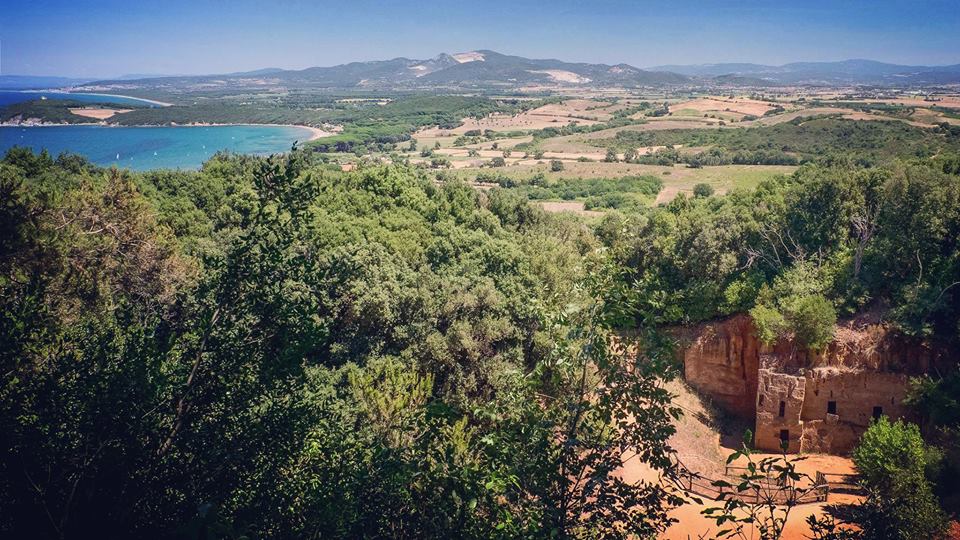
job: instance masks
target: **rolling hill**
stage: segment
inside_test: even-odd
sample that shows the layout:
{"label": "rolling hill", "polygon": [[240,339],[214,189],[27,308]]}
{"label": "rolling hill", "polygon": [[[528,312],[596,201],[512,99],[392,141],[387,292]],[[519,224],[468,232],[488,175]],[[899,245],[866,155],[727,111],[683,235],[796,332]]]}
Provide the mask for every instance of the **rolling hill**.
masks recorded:
{"label": "rolling hill", "polygon": [[77,89],[102,91],[135,90],[192,93],[281,89],[386,90],[456,89],[501,91],[532,87],[612,87],[635,88],[718,85],[748,87],[786,85],[835,85],[922,86],[960,83],[960,65],[936,66],[909,66],[865,60],[848,60],[836,62],[798,62],[776,66],[747,63],[733,63],[686,65],[665,65],[644,69],[623,63],[615,65],[567,62],[555,59],[532,59],[484,49],[454,54],[443,53],[428,59],[395,58],[387,60],[355,62],[326,67],[311,67],[300,70],[268,69],[216,75],[160,77],[98,81],[75,85]]}
{"label": "rolling hill", "polygon": [[533,59],[501,54],[487,49],[463,53],[451,54],[444,53],[425,60],[404,58],[350,63],[327,67],[312,67],[301,70],[261,70],[221,75],[148,78],[137,80],[110,80],[93,82],[83,86],[103,89],[111,86],[173,88],[228,88],[280,86],[304,88],[363,89],[411,89],[442,86],[487,87],[501,88],[528,85],[588,85],[638,87],[684,84],[691,82],[691,78],[681,74],[643,70],[626,64],[613,65],[565,62],[553,59]]}
{"label": "rolling hill", "polygon": [[666,71],[697,78],[712,78],[724,76],[742,77],[774,84],[867,84],[897,86],[910,85],[960,83],[960,64],[943,66],[925,66],[893,64],[861,59],[854,59],[834,62],[796,62],[778,66],[744,63],[730,63],[687,65],[665,65],[648,68],[657,71]]}

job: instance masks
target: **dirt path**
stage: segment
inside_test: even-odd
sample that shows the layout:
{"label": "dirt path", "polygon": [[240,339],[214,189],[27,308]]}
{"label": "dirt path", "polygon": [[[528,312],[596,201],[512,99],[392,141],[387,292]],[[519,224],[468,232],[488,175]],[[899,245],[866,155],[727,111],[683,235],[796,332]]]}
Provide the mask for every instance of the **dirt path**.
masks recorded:
{"label": "dirt path", "polygon": [[[735,450],[722,445],[715,413],[709,405],[681,381],[671,381],[666,387],[676,396],[673,402],[683,410],[684,415],[675,423],[677,430],[669,442],[685,465],[696,472],[707,477],[718,478],[724,473],[726,457]],[[679,520],[660,537],[665,540],[685,540],[713,537],[720,529],[715,522],[702,514],[704,509],[722,506],[721,502],[705,499],[701,505],[691,502],[670,512],[670,516]],[[798,505],[791,510],[782,540],[806,540],[810,532],[805,520],[812,515],[823,515],[827,504],[840,504],[856,502],[857,496],[832,493],[826,503]],[[849,458],[823,454],[806,454],[797,464],[797,471],[812,478],[818,472],[842,474],[853,473],[853,464]],[[637,460],[629,460],[619,472],[628,481],[660,482],[657,472]],[[774,454],[758,453],[754,455],[755,462]],[[746,459],[741,458],[732,465],[745,465]]]}

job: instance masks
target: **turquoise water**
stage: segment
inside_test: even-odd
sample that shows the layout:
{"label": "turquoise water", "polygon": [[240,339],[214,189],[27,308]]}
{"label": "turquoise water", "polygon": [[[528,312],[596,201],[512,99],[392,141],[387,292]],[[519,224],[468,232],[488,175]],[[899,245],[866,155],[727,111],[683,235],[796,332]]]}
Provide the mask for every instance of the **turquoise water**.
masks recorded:
{"label": "turquoise water", "polygon": [[50,92],[0,91],[0,107],[16,103],[40,99],[44,97],[51,99],[71,100],[83,102],[96,103],[109,103],[123,105],[135,105],[151,107],[155,107],[159,105],[134,98],[114,96],[109,96],[93,94]]}
{"label": "turquoise water", "polygon": [[159,168],[196,169],[219,150],[262,155],[289,151],[294,141],[307,141],[311,135],[308,129],[289,126],[128,127],[78,126],[43,126],[39,127],[0,127],[0,155],[13,146],[31,147],[36,151],[46,149],[54,156],[62,152],[74,152],[85,156],[93,162],[104,166],[115,165],[136,170]]}

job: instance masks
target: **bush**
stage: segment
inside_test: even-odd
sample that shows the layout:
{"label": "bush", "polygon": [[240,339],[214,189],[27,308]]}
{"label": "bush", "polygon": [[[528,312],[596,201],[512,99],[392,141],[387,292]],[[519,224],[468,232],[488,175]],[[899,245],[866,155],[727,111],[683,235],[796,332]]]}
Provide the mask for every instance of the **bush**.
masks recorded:
{"label": "bush", "polygon": [[893,424],[884,416],[871,425],[852,454],[853,459],[868,495],[867,499],[857,511],[855,520],[862,528],[866,539],[900,539],[937,538],[946,526],[945,517],[932,491],[931,485],[925,476],[925,469],[929,464],[928,451],[917,426],[899,420]]}
{"label": "bush", "polygon": [[822,350],[833,338],[837,315],[835,308],[829,300],[821,295],[812,295],[796,299],[788,308],[788,320],[798,340],[813,350]]}
{"label": "bush", "polygon": [[564,170],[564,165],[562,161],[558,160],[551,160],[550,163],[550,170],[553,172],[559,172]]}
{"label": "bush", "polygon": [[695,197],[708,197],[714,194],[714,189],[711,185],[704,183],[697,183],[693,189],[693,193]]}

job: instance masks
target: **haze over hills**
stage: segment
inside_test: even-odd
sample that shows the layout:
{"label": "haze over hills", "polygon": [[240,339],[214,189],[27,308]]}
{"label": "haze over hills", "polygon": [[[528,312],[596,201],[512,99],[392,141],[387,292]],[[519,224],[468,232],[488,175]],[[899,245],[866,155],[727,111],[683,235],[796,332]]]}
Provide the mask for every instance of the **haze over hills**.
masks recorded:
{"label": "haze over hills", "polygon": [[735,76],[783,84],[812,83],[845,84],[885,84],[897,86],[907,84],[943,84],[960,82],[960,64],[941,66],[900,65],[861,59],[853,59],[833,62],[796,62],[777,66],[747,63],[727,63],[688,65],[664,65],[647,68],[651,70],[671,72],[691,77],[708,78],[712,77]]}
{"label": "haze over hills", "polygon": [[[533,59],[501,54],[487,49],[454,54],[443,53],[428,59],[397,58],[377,61],[355,62],[328,67],[312,67],[301,70],[285,70],[271,69],[221,75],[152,78],[141,80],[123,80],[125,84],[180,86],[217,83],[221,86],[235,86],[279,84],[302,87],[350,88],[412,88],[430,86],[498,86],[509,87],[535,84],[653,86],[688,83],[691,79],[684,75],[643,70],[626,64],[614,65],[566,62],[554,59]],[[119,79],[90,83],[97,86],[116,84]]]}
{"label": "haze over hills", "polygon": [[89,78],[84,79],[53,76],[11,75],[0,75],[0,89],[32,89],[41,88],[60,87],[84,84],[93,80]]}
{"label": "haze over hills", "polygon": [[806,84],[855,84],[889,86],[931,85],[960,83],[960,64],[941,66],[901,65],[858,59],[833,62],[796,62],[778,66],[747,63],[729,63],[686,65],[662,65],[643,69],[624,63],[614,65],[566,62],[558,59],[533,59],[486,50],[451,54],[443,53],[428,59],[395,58],[293,70],[270,68],[223,74],[165,76],[161,75],[137,76],[128,75],[108,80],[71,79],[54,77],[0,76],[0,88],[28,88],[74,86],[80,88],[131,88],[181,90],[193,88],[234,89],[279,86],[296,88],[367,89],[409,89],[445,87],[511,89],[528,86],[662,87],[667,86],[709,84],[736,86],[768,86]]}

